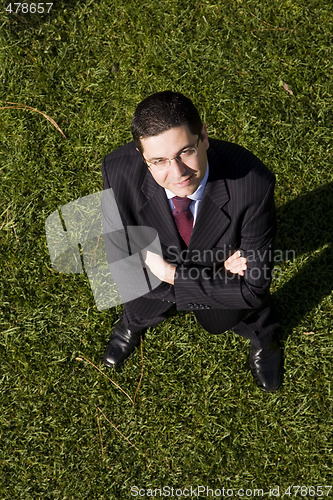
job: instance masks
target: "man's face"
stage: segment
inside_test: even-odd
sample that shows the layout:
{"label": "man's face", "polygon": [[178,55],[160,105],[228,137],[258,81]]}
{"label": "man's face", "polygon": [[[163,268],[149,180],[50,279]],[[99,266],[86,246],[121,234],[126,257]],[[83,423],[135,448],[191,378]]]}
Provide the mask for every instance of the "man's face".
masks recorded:
{"label": "man's face", "polygon": [[[150,164],[149,169],[153,177],[158,184],[164,188],[166,188],[176,195],[182,197],[188,196],[194,193],[198,187],[207,170],[207,150],[209,145],[206,127],[204,124],[202,131],[202,139],[198,140],[198,135],[192,135],[187,126],[187,125],[170,129],[158,135],[141,139],[141,143],[145,160],[149,162],[156,160],[173,158],[168,166],[162,169]],[[188,160],[180,161],[174,158],[188,148],[195,147],[198,143],[197,154]]]}

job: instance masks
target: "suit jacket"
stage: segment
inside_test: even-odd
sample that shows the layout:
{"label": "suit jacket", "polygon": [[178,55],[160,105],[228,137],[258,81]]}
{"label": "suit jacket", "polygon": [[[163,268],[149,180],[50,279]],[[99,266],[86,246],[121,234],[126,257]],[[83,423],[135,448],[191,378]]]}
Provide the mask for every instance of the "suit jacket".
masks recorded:
{"label": "suit jacket", "polygon": [[[103,189],[112,188],[124,226],[151,226],[157,230],[165,259],[177,266],[174,286],[164,283],[144,296],[175,302],[178,310],[205,309],[257,309],[262,305],[268,293],[271,279],[273,244],[276,228],[274,197],[275,178],[256,156],[240,146],[227,142],[210,139],[210,146],[207,152],[209,165],[209,175],[188,249],[184,244],[177,230],[164,189],[156,183],[132,142],[108,154],[102,162]],[[224,270],[223,264],[226,258],[239,248],[248,260],[244,278]]]}

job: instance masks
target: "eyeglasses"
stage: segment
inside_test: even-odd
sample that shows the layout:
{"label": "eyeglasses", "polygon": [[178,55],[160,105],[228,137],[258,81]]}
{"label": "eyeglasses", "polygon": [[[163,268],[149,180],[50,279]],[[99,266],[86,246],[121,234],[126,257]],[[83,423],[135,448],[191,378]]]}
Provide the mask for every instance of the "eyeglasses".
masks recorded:
{"label": "eyeglasses", "polygon": [[198,151],[198,146],[200,137],[199,135],[197,142],[195,146],[188,147],[179,152],[177,155],[169,159],[167,158],[162,158],[149,161],[143,157],[148,166],[152,167],[156,170],[163,170],[167,168],[171,165],[171,161],[175,159],[177,162],[181,163],[181,162],[185,163],[192,160],[197,155]]}

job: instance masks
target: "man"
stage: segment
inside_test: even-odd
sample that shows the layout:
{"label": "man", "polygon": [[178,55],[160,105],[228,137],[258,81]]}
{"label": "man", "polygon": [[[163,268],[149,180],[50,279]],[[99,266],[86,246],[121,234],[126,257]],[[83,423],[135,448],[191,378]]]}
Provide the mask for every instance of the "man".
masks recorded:
{"label": "man", "polygon": [[145,329],[156,325],[167,317],[167,312],[174,304],[178,310],[192,310],[200,324],[210,333],[221,333],[229,329],[251,340],[249,362],[252,373],[259,387],[270,392],[277,390],[282,380],[282,357],[278,339],[278,325],[272,307],[270,293],[272,247],[276,226],[273,194],[275,178],[255,156],[240,146],[226,142],[208,139],[206,125],[202,123],[197,110],[191,101],[180,93],[166,91],[151,95],[139,104],[133,116],[131,128],[134,141],[104,157],[102,169],[104,189],[112,188],[124,226],[150,226],[158,231],[164,258],[152,252],[146,252],[145,262],[150,271],[161,280],[162,284],[142,297],[126,303],[122,317],[115,326],[104,354],[104,364],[118,368],[136,348]]}

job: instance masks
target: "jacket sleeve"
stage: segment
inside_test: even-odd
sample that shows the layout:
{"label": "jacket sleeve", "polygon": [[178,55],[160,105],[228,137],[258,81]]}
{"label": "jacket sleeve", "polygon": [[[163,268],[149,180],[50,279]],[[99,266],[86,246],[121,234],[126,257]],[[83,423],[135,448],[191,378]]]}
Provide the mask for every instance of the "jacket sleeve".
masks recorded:
{"label": "jacket sleeve", "polygon": [[174,285],[176,301],[178,310],[205,309],[215,308],[224,309],[256,309],[262,304],[270,287],[273,263],[273,242],[276,230],[276,222],[274,200],[274,179],[269,185],[266,193],[262,200],[254,200],[247,209],[242,221],[240,233],[240,244],[239,248],[247,259],[248,268],[242,277],[225,270],[223,263],[209,267],[194,265],[179,264],[176,269],[175,281]]}

